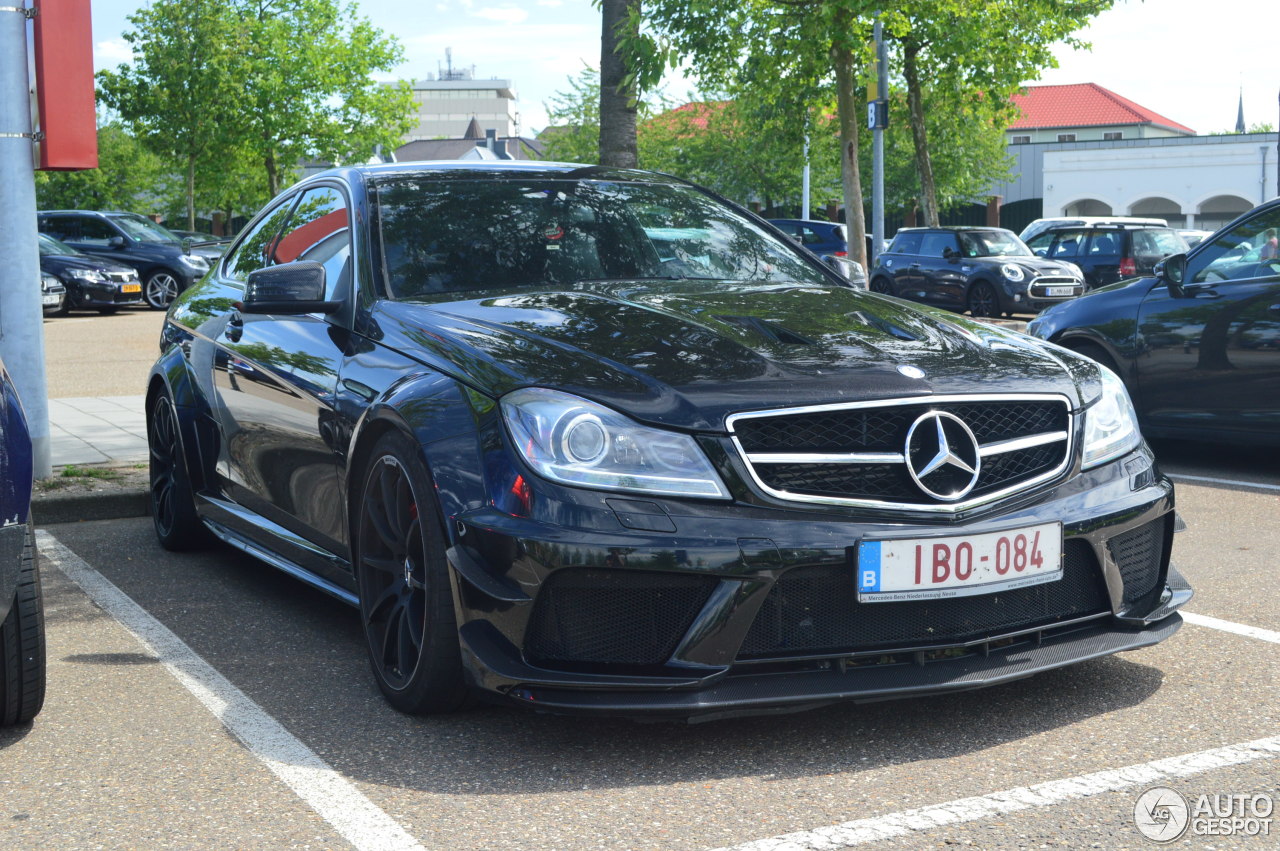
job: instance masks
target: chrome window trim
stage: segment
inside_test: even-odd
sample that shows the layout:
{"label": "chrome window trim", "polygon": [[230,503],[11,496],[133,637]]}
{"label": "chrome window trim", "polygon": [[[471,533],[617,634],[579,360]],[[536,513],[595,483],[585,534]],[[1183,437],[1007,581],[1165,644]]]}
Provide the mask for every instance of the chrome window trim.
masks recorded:
{"label": "chrome window trim", "polygon": [[[1064,395],[1055,393],[1029,394],[989,394],[921,396],[894,399],[770,409],[732,414],[724,419],[730,438],[754,485],[766,494],[788,502],[950,515],[995,502],[1014,493],[1041,485],[1059,477],[1071,467],[1075,452],[1075,418],[1070,399]],[[1035,477],[981,496],[953,503],[906,503],[867,499],[830,497],[795,493],[770,487],[758,475],[752,459],[769,458],[772,463],[905,463],[905,457],[898,453],[766,453],[747,453],[734,429],[738,421],[773,417],[917,405],[938,405],[995,402],[1061,402],[1066,412],[1068,424],[1066,431],[1050,432],[979,446],[979,452],[985,457],[1063,440],[1066,444],[1061,463],[1052,469]]]}

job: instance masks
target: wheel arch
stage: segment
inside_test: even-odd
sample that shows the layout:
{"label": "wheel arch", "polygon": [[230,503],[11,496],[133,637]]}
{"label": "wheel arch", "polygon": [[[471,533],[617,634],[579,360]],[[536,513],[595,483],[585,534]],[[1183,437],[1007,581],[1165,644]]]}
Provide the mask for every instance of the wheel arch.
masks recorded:
{"label": "wheel arch", "polygon": [[208,406],[196,387],[190,368],[179,347],[175,346],[164,353],[151,370],[145,398],[145,420],[149,436],[156,398],[163,392],[167,392],[176,412],[183,455],[193,488],[197,491],[208,488],[212,482],[212,443],[214,439],[211,419],[207,435],[202,436],[197,423],[202,416],[209,417]]}

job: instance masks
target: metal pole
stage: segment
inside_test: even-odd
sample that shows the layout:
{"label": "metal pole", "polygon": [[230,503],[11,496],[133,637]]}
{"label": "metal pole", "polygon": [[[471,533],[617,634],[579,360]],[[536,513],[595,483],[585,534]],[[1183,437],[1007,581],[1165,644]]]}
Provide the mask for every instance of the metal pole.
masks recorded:
{"label": "metal pole", "polygon": [[27,41],[28,10],[19,5],[7,5],[0,0],[0,353],[22,400],[32,438],[35,474],[38,479],[52,475],[44,353],[43,317],[40,290],[40,272],[37,239],[32,123]]}
{"label": "metal pole", "polygon": [[810,217],[810,193],[811,189],[810,182],[809,137],[806,130],[803,142],[802,196],[801,203],[801,213],[800,218],[807,221]]}
{"label": "metal pole", "polygon": [[[884,127],[877,126],[873,130],[873,183],[872,224],[873,234],[871,252],[867,259],[868,266],[874,266],[884,240]],[[876,54],[878,96],[887,102],[888,94],[888,86],[886,53],[881,22],[877,19],[874,25],[874,35]]]}

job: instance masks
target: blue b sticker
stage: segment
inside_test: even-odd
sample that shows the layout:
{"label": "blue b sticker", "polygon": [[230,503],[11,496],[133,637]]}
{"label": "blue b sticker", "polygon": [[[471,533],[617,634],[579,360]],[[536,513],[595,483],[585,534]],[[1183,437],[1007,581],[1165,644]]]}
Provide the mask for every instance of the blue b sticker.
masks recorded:
{"label": "blue b sticker", "polygon": [[880,588],[880,576],[881,542],[860,542],[857,568],[858,578],[858,591],[863,592],[878,592]]}

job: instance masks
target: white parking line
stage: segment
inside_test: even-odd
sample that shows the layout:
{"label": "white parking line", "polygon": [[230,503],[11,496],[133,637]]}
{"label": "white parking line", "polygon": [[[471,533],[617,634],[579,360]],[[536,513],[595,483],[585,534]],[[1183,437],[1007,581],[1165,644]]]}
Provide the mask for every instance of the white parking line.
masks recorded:
{"label": "white parking line", "polygon": [[1179,612],[1184,620],[1189,623],[1274,643],[1280,644],[1280,632],[1273,631],[1245,625],[1185,611]]}
{"label": "white parking line", "polygon": [[829,827],[749,842],[724,851],[829,851],[1029,809],[1043,807],[1135,786],[1145,786],[1167,778],[1190,776],[1212,770],[1280,756],[1280,736],[1120,768],[993,793],[878,817],[863,819]]}
{"label": "white parking line", "polygon": [[362,851],[422,851],[422,847],[402,827],[184,643],[177,636],[45,530],[36,530],[38,547],[43,558],[81,587],[96,604],[120,623],[166,666],[171,674],[233,733],[248,749],[353,846]]}
{"label": "white parking line", "polygon": [[1173,473],[1168,473],[1169,477],[1177,481],[1195,482],[1224,485],[1280,492],[1280,485],[1276,485],[1249,481],[1228,479]]}

